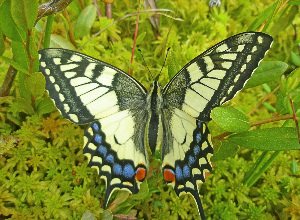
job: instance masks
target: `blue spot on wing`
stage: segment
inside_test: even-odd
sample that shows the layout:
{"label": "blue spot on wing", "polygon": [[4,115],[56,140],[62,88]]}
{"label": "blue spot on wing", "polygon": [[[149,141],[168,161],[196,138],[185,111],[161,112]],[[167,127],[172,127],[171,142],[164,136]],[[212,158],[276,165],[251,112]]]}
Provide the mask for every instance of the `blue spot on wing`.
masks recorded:
{"label": "blue spot on wing", "polygon": [[199,145],[195,145],[194,149],[193,150],[195,156],[198,156],[200,152],[200,150],[201,150]]}
{"label": "blue spot on wing", "polygon": [[102,136],[101,136],[98,134],[96,134],[94,138],[94,139],[96,143],[101,144],[102,142]]}
{"label": "blue spot on wing", "polygon": [[188,157],[188,164],[191,168],[193,166],[196,160],[196,158],[194,156],[190,155]]}
{"label": "blue spot on wing", "polygon": [[110,155],[107,155],[106,160],[108,163],[113,164],[114,162],[114,156],[112,154],[108,154]]}
{"label": "blue spot on wing", "polygon": [[94,132],[98,132],[100,129],[99,125],[97,123],[93,123],[91,127],[93,128]]}
{"label": "blue spot on wing", "polygon": [[183,172],[181,168],[181,167],[178,166],[180,165],[176,165],[175,172],[176,179],[177,181],[181,181],[183,178]]}
{"label": "blue spot on wing", "polygon": [[113,165],[113,173],[116,175],[122,175],[122,166],[121,165],[116,163],[116,164]]}
{"label": "blue spot on wing", "polygon": [[189,178],[190,176],[190,169],[188,165],[186,163],[183,167],[183,177],[185,178]]}
{"label": "blue spot on wing", "polygon": [[199,143],[200,143],[201,139],[201,133],[199,131],[196,135],[196,142]]}
{"label": "blue spot on wing", "polygon": [[133,165],[127,164],[124,166],[124,173],[123,173],[125,178],[132,178],[134,176],[135,172],[133,167],[131,166]]}
{"label": "blue spot on wing", "polygon": [[103,145],[100,145],[97,150],[101,156],[106,157],[107,152],[107,148]]}

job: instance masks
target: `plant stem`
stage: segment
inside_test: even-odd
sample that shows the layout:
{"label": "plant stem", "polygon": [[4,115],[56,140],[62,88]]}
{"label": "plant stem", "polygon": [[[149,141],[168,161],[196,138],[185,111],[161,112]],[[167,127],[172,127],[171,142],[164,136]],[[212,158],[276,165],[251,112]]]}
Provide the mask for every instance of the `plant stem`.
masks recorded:
{"label": "plant stem", "polygon": [[[138,6],[139,4],[138,8],[136,20],[135,26],[135,30],[134,34],[133,43],[131,57],[130,62],[131,66],[133,63],[134,55],[136,46],[136,42],[138,33],[139,21],[140,3],[140,1],[138,1]],[[129,71],[129,75],[132,75],[132,68],[130,67]]]}
{"label": "plant stem", "polygon": [[[294,119],[294,116],[289,114],[285,115],[282,115],[275,117],[267,119],[262,120],[260,121],[254,122],[249,125],[252,127],[258,126],[260,125],[269,123],[283,120]],[[224,132],[214,137],[214,139],[222,140],[223,139],[233,133],[231,132]]]}
{"label": "plant stem", "polygon": [[110,19],[112,18],[112,4],[110,3],[106,3],[105,5],[106,17]]}
{"label": "plant stem", "polygon": [[0,97],[8,96],[14,80],[16,76],[17,71],[13,66],[9,66],[9,67],[6,74],[5,78],[2,85],[0,89]]}
{"label": "plant stem", "polygon": [[53,15],[49,15],[47,18],[47,21],[45,30],[44,41],[43,46],[44,48],[48,48],[50,45],[50,43],[51,31],[54,18],[54,16]]}
{"label": "plant stem", "polygon": [[270,123],[272,122],[284,120],[293,119],[293,115],[288,114],[286,115],[282,115],[267,119],[266,119],[259,121],[251,123],[251,125],[249,126],[253,127],[258,126],[264,124]]}

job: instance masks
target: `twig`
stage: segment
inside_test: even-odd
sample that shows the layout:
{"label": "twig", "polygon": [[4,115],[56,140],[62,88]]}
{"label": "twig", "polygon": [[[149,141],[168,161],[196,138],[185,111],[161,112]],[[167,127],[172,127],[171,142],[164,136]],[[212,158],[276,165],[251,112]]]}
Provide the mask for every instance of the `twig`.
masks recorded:
{"label": "twig", "polygon": [[56,13],[65,9],[72,1],[73,0],[53,0],[51,1],[50,1],[40,5],[38,9],[38,14],[37,21],[41,19],[42,17],[50,15]]}
{"label": "twig", "polygon": [[14,67],[10,65],[8,69],[4,80],[2,85],[0,89],[0,97],[8,96],[14,80],[16,75],[17,71]]}
{"label": "twig", "polygon": [[138,8],[136,20],[135,26],[135,30],[134,34],[133,43],[131,56],[130,63],[131,65],[129,66],[131,66],[129,70],[129,75],[132,75],[132,67],[131,69],[133,62],[134,56],[136,45],[137,37],[138,33],[139,21],[140,4],[140,0],[138,2]]}
{"label": "twig", "polygon": [[102,15],[98,4],[97,0],[93,0],[93,4],[95,5],[97,12],[98,17],[102,17]]}
{"label": "twig", "polygon": [[289,114],[287,115],[283,115],[267,119],[266,119],[259,121],[251,123],[251,125],[249,126],[253,127],[258,126],[264,124],[270,123],[272,122],[284,120],[293,119],[293,115],[289,115]]}

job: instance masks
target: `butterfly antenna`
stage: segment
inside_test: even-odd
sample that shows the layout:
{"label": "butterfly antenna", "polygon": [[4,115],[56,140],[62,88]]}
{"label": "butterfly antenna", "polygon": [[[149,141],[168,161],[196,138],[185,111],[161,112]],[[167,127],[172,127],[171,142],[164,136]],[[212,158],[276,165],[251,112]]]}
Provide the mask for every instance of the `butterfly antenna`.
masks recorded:
{"label": "butterfly antenna", "polygon": [[138,47],[138,51],[139,51],[142,58],[143,62],[147,69],[152,79],[153,79],[153,76],[146,62],[140,49]]}
{"label": "butterfly antenna", "polygon": [[162,66],[158,76],[157,79],[158,79],[165,65],[168,55],[169,52],[171,48],[169,47],[167,50],[167,52]]}

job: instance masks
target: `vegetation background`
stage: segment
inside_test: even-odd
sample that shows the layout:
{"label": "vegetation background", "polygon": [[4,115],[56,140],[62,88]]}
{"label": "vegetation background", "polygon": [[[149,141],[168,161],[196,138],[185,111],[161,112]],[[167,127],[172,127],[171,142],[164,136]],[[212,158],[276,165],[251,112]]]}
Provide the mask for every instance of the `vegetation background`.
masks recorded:
{"label": "vegetation background", "polygon": [[[213,219],[300,219],[300,152],[298,120],[300,113],[300,75],[299,0],[222,0],[220,7],[210,7],[208,0],[139,1],[55,0],[49,2],[34,0],[0,0],[0,114],[0,219],[188,219],[198,219],[198,212],[191,196],[177,197],[172,189],[164,184],[160,171],[159,153],[153,157],[147,180],[143,184],[139,194],[129,196],[126,192],[115,193],[108,208],[102,209],[105,185],[94,170],[88,167],[81,149],[83,142],[83,129],[62,118],[45,91],[45,80],[38,70],[37,51],[45,47],[61,47],[79,51],[112,64],[129,73],[148,87],[152,78],[158,74],[163,65],[167,48],[172,47],[159,81],[164,84],[187,62],[218,42],[234,34],[246,31],[263,31],[274,37],[274,45],[243,91],[224,107],[216,108],[212,114],[212,121],[209,125],[215,147],[214,170],[200,190],[202,201],[207,217]],[[153,77],[148,71],[137,48],[141,49]]]}

